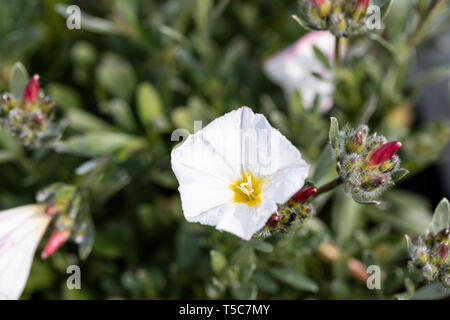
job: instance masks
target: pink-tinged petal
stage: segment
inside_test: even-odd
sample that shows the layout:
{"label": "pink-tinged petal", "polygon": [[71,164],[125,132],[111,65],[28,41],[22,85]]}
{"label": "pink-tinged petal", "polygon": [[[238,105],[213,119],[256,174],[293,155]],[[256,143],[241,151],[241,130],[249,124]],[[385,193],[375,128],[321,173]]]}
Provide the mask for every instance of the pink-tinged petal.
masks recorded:
{"label": "pink-tinged petal", "polygon": [[309,198],[317,192],[318,190],[316,187],[312,186],[306,186],[308,187],[304,187],[297,192],[293,197],[292,195],[291,201],[302,203],[306,202],[308,198]]}
{"label": "pink-tinged petal", "polygon": [[23,93],[23,100],[27,103],[33,103],[37,100],[39,92],[40,85],[39,82],[39,78],[40,78],[38,74],[35,74],[29,81]]}
{"label": "pink-tinged petal", "polygon": [[52,255],[60,246],[66,242],[70,235],[70,230],[62,230],[64,231],[55,230],[50,237],[50,238],[46,244],[43,251],[41,255],[42,258],[45,259]]}
{"label": "pink-tinged petal", "polygon": [[398,141],[393,141],[395,142],[389,142],[385,144],[384,144],[372,151],[367,155],[366,160],[369,166],[374,167],[381,165],[383,163],[388,160],[392,158],[395,153],[402,147],[402,143]]}
{"label": "pink-tinged petal", "polygon": [[[280,86],[288,97],[295,91],[300,90],[304,104],[307,109],[312,107],[317,95],[319,99],[319,107],[322,112],[328,111],[333,106],[333,100],[332,96],[334,89],[333,80],[334,76],[331,70],[326,69],[314,52],[314,46],[320,49],[328,58],[330,62],[334,61],[335,38],[329,31],[312,31],[303,36],[292,45],[271,57],[264,62],[264,70],[269,79]],[[314,76],[314,74],[320,74],[320,79]]]}

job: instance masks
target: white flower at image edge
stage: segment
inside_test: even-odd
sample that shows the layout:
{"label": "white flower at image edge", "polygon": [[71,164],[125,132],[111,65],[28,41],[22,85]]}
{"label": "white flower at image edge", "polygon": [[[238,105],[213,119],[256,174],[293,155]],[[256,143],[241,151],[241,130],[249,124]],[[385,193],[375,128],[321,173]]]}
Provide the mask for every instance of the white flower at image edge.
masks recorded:
{"label": "white flower at image edge", "polygon": [[262,114],[254,114],[249,107],[242,107],[214,120],[202,130],[188,136],[186,140],[172,151],[171,160],[173,170],[179,182],[179,187],[184,215],[188,221],[214,226],[218,229],[232,233],[246,240],[250,240],[253,234],[261,229],[280,204],[284,203],[303,186],[310,167],[302,158],[300,152],[277,130],[272,127]]}
{"label": "white flower at image edge", "polygon": [[52,218],[45,214],[45,205],[33,204],[2,211],[0,211],[0,299],[19,299],[27,281],[30,271],[36,249]]}

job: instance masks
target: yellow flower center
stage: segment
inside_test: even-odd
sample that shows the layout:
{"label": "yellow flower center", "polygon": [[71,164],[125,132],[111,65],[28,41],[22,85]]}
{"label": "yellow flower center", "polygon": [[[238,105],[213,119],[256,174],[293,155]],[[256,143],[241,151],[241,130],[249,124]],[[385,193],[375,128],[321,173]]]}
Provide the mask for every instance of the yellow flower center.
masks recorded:
{"label": "yellow flower center", "polygon": [[261,197],[262,185],[265,179],[261,178],[257,178],[250,172],[243,172],[241,175],[241,179],[235,181],[228,187],[234,192],[232,200],[237,203],[244,203],[251,207],[256,206],[261,202]]}

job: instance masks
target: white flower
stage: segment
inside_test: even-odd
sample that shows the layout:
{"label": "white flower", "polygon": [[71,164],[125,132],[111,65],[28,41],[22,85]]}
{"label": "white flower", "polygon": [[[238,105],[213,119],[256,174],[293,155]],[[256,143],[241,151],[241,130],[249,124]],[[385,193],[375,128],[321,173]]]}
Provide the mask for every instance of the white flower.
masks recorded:
{"label": "white flower", "polygon": [[171,157],[172,167],[180,185],[179,189],[185,218],[190,222],[197,222],[214,226],[219,230],[227,231],[247,240],[256,232],[264,226],[271,214],[275,212],[278,204],[285,203],[297,191],[302,187],[309,172],[309,165],[303,160],[299,151],[277,130],[272,127],[262,114],[254,114],[249,107],[242,107],[213,121],[203,129],[189,136],[183,144],[172,151]]}
{"label": "white flower", "polygon": [[[330,61],[334,60],[335,37],[329,31],[312,31],[302,37],[294,44],[265,61],[264,66],[264,70],[269,78],[283,88],[286,94],[289,95],[296,90],[300,90],[306,108],[310,108],[313,104],[316,94],[320,100],[319,104],[320,110],[325,112],[331,108],[333,103],[332,96],[334,89],[332,72],[326,69],[314,53],[314,45],[318,48],[328,57]],[[313,75],[313,72],[320,74],[323,79],[319,79]]]}
{"label": "white flower", "polygon": [[0,211],[0,299],[19,299],[27,281],[36,249],[41,239],[51,220],[51,217],[45,214],[45,205],[33,204],[2,211]]}

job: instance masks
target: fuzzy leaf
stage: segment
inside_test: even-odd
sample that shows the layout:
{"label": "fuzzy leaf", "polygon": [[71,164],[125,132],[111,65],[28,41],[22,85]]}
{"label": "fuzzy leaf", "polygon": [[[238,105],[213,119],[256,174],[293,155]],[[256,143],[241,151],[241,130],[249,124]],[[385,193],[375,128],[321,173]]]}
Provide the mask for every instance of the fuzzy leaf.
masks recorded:
{"label": "fuzzy leaf", "polygon": [[338,142],[339,126],[338,121],[335,117],[331,117],[330,120],[330,124],[329,137],[330,143],[333,149],[337,149],[338,147]]}
{"label": "fuzzy leaf", "polygon": [[16,63],[15,63],[11,71],[10,78],[10,90],[15,99],[20,99],[27,84],[29,79],[29,76],[27,71],[23,65],[22,63],[18,62]]}
{"label": "fuzzy leaf", "polygon": [[403,178],[408,174],[409,174],[409,171],[407,169],[401,168],[392,173],[392,179],[396,182],[400,181]]}
{"label": "fuzzy leaf", "polygon": [[449,199],[443,198],[435,210],[431,224],[431,229],[434,234],[438,233],[444,229],[449,227],[450,221],[450,204],[448,200]]}

